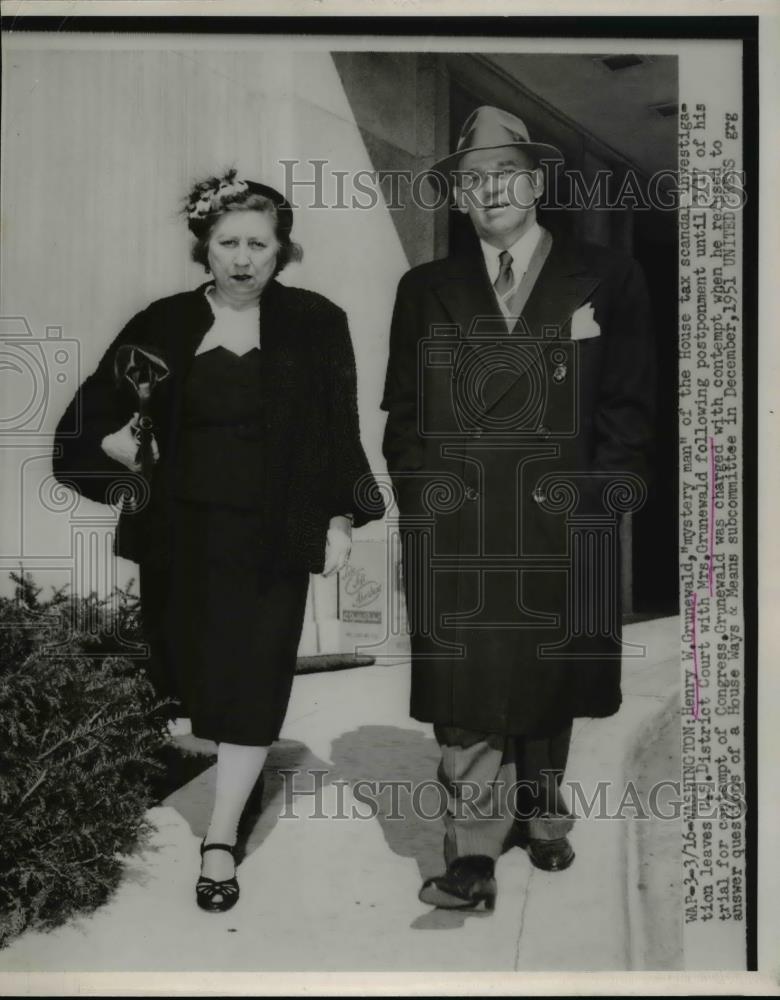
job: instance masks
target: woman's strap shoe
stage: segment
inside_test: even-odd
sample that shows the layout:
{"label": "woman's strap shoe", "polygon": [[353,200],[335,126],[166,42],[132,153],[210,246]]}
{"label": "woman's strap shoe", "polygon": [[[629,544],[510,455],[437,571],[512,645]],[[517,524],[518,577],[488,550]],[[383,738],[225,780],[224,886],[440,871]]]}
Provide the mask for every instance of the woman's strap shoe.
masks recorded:
{"label": "woman's strap shoe", "polygon": [[[196,885],[196,899],[199,907],[209,912],[224,912],[232,908],[239,898],[239,886],[235,876],[225,880],[216,880],[201,874]],[[200,848],[201,857],[209,850],[222,850],[230,854],[235,863],[235,845],[231,845],[216,843],[209,844],[201,843]]]}
{"label": "woman's strap shoe", "polygon": [[426,879],[419,893],[419,899],[426,904],[445,909],[473,909],[483,902],[486,910],[494,910],[497,889],[494,875],[495,863],[491,857],[479,855],[467,855],[456,859],[449,865],[446,874]]}

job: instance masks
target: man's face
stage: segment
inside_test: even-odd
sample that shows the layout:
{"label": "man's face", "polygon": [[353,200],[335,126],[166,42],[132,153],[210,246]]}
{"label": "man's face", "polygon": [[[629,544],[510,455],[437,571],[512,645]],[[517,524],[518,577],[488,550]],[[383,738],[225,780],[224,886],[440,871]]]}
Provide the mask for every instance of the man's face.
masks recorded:
{"label": "man's face", "polygon": [[456,201],[459,210],[470,217],[478,236],[484,241],[502,249],[508,248],[528,230],[536,219],[536,201],[543,192],[543,173],[526,153],[515,147],[508,146],[490,150],[474,151],[464,154],[458,165]]}

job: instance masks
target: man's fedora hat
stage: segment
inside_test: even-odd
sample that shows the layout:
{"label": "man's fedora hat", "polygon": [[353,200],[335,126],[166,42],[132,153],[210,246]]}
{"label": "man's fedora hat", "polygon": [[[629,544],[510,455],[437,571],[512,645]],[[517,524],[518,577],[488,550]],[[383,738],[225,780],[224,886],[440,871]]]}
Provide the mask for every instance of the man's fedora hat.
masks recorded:
{"label": "man's fedora hat", "polygon": [[550,144],[531,142],[526,124],[520,118],[504,110],[490,106],[480,106],[468,117],[462,126],[455,152],[436,162],[430,170],[445,174],[456,168],[461,157],[470,151],[487,150],[510,146],[524,150],[537,161],[544,160],[564,160],[560,150]]}

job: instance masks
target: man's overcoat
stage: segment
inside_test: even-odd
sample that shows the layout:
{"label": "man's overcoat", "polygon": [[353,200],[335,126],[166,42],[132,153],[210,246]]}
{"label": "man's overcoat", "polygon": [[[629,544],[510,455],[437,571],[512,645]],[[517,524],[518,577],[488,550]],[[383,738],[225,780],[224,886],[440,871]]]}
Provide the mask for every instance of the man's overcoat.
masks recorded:
{"label": "man's overcoat", "polygon": [[412,715],[419,719],[484,732],[545,735],[556,731],[574,716],[610,716],[620,705],[619,556],[617,534],[620,512],[642,503],[652,429],[654,352],[645,282],[637,262],[602,248],[555,239],[518,321],[511,330],[501,314],[479,248],[411,269],[399,283],[392,324],[390,356],[382,408],[388,411],[384,449],[399,505],[407,604],[412,633]]}

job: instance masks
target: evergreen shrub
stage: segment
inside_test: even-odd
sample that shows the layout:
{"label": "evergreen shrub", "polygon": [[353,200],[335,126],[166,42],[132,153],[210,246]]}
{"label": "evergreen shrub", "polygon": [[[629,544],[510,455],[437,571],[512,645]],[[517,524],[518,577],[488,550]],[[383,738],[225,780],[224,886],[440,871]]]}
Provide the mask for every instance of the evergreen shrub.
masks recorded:
{"label": "evergreen shrub", "polygon": [[145,814],[152,801],[150,786],[166,739],[166,718],[138,660],[128,659],[119,635],[125,640],[138,635],[138,602],[128,590],[119,590],[102,602],[96,596],[74,597],[60,589],[45,601],[28,574],[13,574],[15,596],[0,599],[0,947],[27,927],[54,927],[76,913],[91,911],[106,901],[121,879],[122,858],[142,842],[150,830]]}

